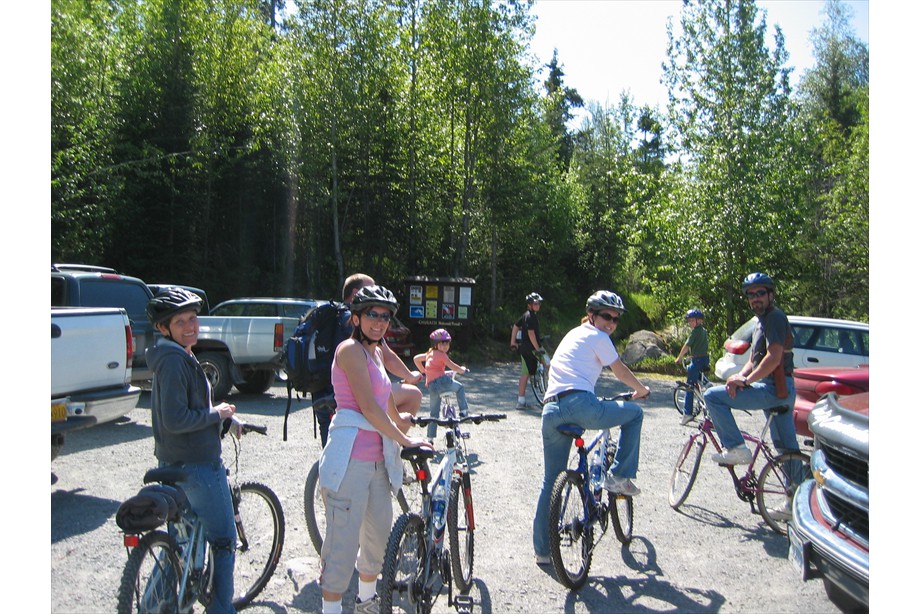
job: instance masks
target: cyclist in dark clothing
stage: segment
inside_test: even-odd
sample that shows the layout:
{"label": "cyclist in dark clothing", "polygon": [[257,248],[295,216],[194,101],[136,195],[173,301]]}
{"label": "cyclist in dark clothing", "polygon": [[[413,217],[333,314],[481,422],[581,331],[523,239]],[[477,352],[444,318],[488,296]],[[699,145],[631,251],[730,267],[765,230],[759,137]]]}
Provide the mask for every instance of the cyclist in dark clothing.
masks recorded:
{"label": "cyclist in dark clothing", "polygon": [[544,352],[542,347],[538,315],[543,299],[539,294],[534,292],[526,296],[527,310],[513,326],[510,341],[511,349],[519,352],[522,360],[521,371],[519,379],[518,396],[516,408],[520,410],[534,408],[527,405],[525,396],[528,378],[537,372],[537,360],[543,360]]}

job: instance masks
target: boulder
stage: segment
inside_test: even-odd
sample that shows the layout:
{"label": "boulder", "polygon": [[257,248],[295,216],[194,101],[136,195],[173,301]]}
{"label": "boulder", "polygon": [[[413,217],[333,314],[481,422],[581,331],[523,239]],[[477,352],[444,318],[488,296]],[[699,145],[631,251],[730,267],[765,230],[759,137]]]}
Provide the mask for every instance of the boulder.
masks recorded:
{"label": "boulder", "polygon": [[627,366],[632,366],[647,358],[652,359],[668,355],[667,347],[664,341],[656,333],[646,330],[641,330],[632,334],[629,339],[626,347],[620,358]]}

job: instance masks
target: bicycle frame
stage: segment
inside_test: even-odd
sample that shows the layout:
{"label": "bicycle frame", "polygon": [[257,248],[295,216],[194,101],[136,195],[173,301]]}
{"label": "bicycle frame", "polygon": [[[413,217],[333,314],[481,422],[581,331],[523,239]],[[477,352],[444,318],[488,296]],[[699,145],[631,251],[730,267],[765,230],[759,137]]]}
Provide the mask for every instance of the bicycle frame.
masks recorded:
{"label": "bicycle frame", "polygon": [[[586,527],[592,527],[597,522],[601,525],[602,535],[606,533],[607,527],[607,517],[608,506],[603,501],[603,488],[592,488],[588,457],[599,444],[604,452],[603,456],[602,475],[606,474],[608,468],[606,452],[610,438],[610,428],[599,432],[587,446],[581,437],[575,438],[575,444],[577,448],[578,462],[575,471],[581,478],[581,486],[585,494],[585,500],[583,511]],[[592,546],[592,551],[600,541],[599,537]]]}

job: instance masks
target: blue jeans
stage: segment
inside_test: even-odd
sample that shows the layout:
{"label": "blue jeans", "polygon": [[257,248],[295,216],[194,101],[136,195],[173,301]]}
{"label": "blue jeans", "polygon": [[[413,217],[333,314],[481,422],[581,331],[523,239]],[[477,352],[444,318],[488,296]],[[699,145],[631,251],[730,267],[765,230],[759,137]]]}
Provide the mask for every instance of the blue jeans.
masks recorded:
{"label": "blue jeans", "polygon": [[[698,357],[691,357],[690,362],[687,368],[687,384],[691,386],[695,383],[701,381],[704,369],[708,369],[710,365],[710,360],[709,356],[700,356]],[[685,400],[684,407],[684,415],[692,415],[693,411],[693,407],[694,395],[688,390]]]}
{"label": "blue jeans", "polygon": [[206,611],[210,613],[232,613],[236,611],[232,604],[234,589],[234,572],[236,541],[236,534],[231,495],[223,462],[219,460],[214,462],[204,463],[185,463],[180,466],[188,473],[188,480],[179,483],[189,500],[191,506],[204,526],[205,536],[213,553],[214,561],[214,591],[213,598]]}
{"label": "blue jeans", "polygon": [[[430,400],[430,416],[436,418],[440,415],[440,396],[451,391],[457,395],[458,408],[461,413],[467,413],[468,406],[463,385],[455,381],[450,375],[444,375],[428,383],[428,388]],[[432,439],[437,435],[437,425],[432,423],[427,426],[427,438]]]}
{"label": "blue jeans", "polygon": [[637,403],[626,401],[601,401],[591,392],[578,392],[567,396],[557,402],[544,404],[542,416],[542,431],[544,462],[544,475],[542,488],[538,499],[533,526],[533,544],[536,555],[545,556],[549,555],[549,505],[554,483],[558,475],[567,468],[573,438],[558,433],[558,426],[565,424],[577,424],[586,429],[599,430],[620,425],[621,429],[618,449],[610,472],[615,475],[632,479],[637,475],[643,410]]}
{"label": "blue jeans", "polygon": [[[725,386],[713,386],[704,392],[704,399],[714,425],[724,448],[736,447],[744,444],[744,439],[730,410],[734,409],[754,410],[759,409],[764,410],[784,404],[790,408],[786,413],[774,416],[770,426],[771,438],[778,453],[800,451],[795,429],[793,408],[796,397],[793,376],[786,376],[788,395],[785,399],[777,398],[772,376],[751,384],[747,387],[738,389],[734,400],[729,397]],[[764,411],[765,416],[769,416],[768,412]]]}

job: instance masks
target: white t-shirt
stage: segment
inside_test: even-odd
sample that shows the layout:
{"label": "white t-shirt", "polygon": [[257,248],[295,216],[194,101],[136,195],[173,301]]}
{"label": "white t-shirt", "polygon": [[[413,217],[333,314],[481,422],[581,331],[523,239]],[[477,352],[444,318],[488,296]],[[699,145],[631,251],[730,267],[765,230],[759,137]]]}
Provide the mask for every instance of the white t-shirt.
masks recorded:
{"label": "white t-shirt", "polygon": [[610,336],[587,321],[567,333],[553,354],[549,371],[548,385],[544,399],[571,389],[594,392],[595,384],[603,369],[618,359],[618,353]]}

